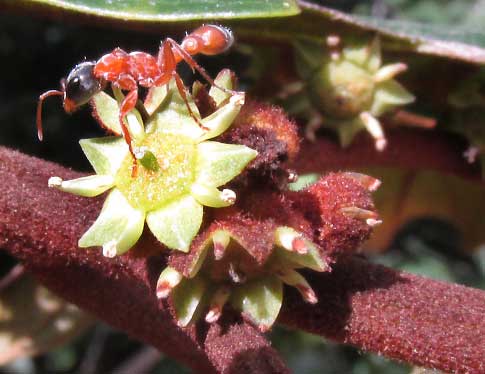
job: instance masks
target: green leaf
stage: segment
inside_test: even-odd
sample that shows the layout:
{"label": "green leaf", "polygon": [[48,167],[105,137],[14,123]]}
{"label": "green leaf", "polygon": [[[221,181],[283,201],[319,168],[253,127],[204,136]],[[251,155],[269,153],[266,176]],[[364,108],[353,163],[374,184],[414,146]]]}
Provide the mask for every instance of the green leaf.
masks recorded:
{"label": "green leaf", "polygon": [[125,157],[128,153],[128,147],[123,138],[117,137],[103,137],[99,138],[83,139],[79,142],[83,151],[97,174],[104,175],[115,175]]}
{"label": "green leaf", "polygon": [[209,141],[197,144],[199,158],[197,161],[196,176],[196,184],[218,187],[228,182],[241,173],[245,166],[253,159],[257,156],[257,151],[242,145],[235,145]]}
{"label": "green leaf", "polygon": [[269,329],[275,321],[279,313],[282,304],[283,292],[282,282],[276,276],[268,275],[263,278],[252,280],[243,285],[234,291],[230,301],[234,307],[240,310],[250,318],[263,331]]}
{"label": "green leaf", "polygon": [[157,210],[148,213],[146,218],[148,226],[157,239],[171,249],[176,249],[187,252],[193,239],[197,233],[202,222],[203,212],[202,205],[195,200],[192,196],[188,195],[167,205]]}
{"label": "green leaf", "polygon": [[192,279],[184,279],[172,290],[172,298],[179,326],[185,327],[193,320],[197,320],[197,315],[202,308],[201,302],[207,287],[205,280],[201,277],[196,277]]}
{"label": "green leaf", "polygon": [[273,0],[269,1],[251,0],[164,0],[150,1],[128,0],[118,0],[114,1],[104,0],[23,0],[27,4],[41,4],[45,6],[102,17],[115,18],[124,20],[153,22],[193,20],[271,17],[278,17],[298,14],[299,10],[295,0]]}
{"label": "green leaf", "polygon": [[137,242],[143,231],[145,217],[144,212],[134,209],[127,201],[121,192],[115,188],[111,192],[108,196],[103,206],[101,213],[95,222],[79,240],[79,246],[84,248],[95,246],[103,246],[103,254],[110,257],[124,253],[128,250]]}

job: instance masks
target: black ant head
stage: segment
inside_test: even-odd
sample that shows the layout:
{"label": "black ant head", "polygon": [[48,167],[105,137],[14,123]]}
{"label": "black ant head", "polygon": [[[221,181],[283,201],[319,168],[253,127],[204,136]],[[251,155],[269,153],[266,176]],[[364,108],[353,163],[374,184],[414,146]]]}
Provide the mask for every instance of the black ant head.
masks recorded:
{"label": "black ant head", "polygon": [[102,90],[103,86],[100,80],[94,76],[93,70],[96,63],[94,62],[84,62],[75,66],[68,75],[67,79],[62,81],[61,84],[64,95],[63,105],[66,112],[70,113],[77,109],[80,106],[87,103],[97,93]]}
{"label": "black ant head", "polygon": [[42,127],[42,106],[43,102],[47,97],[54,96],[61,96],[63,99],[63,107],[66,112],[71,113],[77,109],[80,106],[86,103],[97,93],[103,89],[104,83],[99,79],[95,77],[93,72],[95,64],[95,62],[84,62],[75,66],[69,74],[67,79],[61,79],[61,90],[49,90],[40,95],[38,103],[36,120],[39,140],[42,140],[43,136]]}

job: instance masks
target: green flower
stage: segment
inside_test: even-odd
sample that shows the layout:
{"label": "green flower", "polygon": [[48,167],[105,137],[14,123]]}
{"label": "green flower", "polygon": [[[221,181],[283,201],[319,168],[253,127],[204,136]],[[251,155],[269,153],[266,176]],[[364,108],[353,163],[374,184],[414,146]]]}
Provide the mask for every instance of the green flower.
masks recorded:
{"label": "green flower", "polygon": [[[192,240],[199,230],[203,216],[203,205],[216,208],[229,206],[235,202],[236,194],[230,189],[218,189],[237,176],[258,153],[245,146],[208,141],[224,132],[232,123],[244,102],[244,93],[231,95],[212,87],[210,94],[218,106],[216,112],[202,119],[192,99],[188,98],[192,111],[207,130],[203,130],[191,116],[173,81],[169,86],[152,89],[144,105],[149,117],[144,125],[140,112],[133,110],[126,119],[133,141],[133,145],[138,165],[137,176],[132,176],[133,161],[123,138],[114,136],[80,140],[81,147],[97,174],[64,182],[60,177],[50,177],[49,186],[78,195],[92,197],[110,190],[99,217],[79,240],[79,247],[102,246],[104,256],[111,257],[122,254],[134,246],[142,233],[145,221],[156,238],[168,248],[187,252]],[[119,102],[124,98],[120,91],[114,90],[116,100],[102,92],[93,99],[94,114],[104,126],[116,133],[121,133],[118,118]],[[215,81],[230,89],[229,71],[223,70]]]}
{"label": "green flower", "polygon": [[366,129],[375,140],[375,148],[381,152],[387,144],[382,127],[377,118],[399,106],[414,102],[414,97],[393,78],[407,69],[406,64],[400,62],[382,66],[380,42],[377,37],[370,41],[347,42],[342,46],[342,40],[336,36],[328,36],[326,49],[322,44],[313,41],[301,40],[295,44],[296,59],[298,71],[305,84],[307,96],[306,103],[297,100],[292,104],[297,112],[305,111],[312,114],[309,123],[308,133],[312,138],[316,129],[322,125],[331,127],[336,130],[343,146],[348,145],[359,131]]}
{"label": "green flower", "polygon": [[[234,220],[225,226],[222,222],[215,224],[204,234],[205,239],[197,243],[191,252],[190,259],[180,271],[170,266],[161,273],[157,285],[157,298],[169,298],[175,311],[179,326],[185,326],[198,320],[205,312],[205,320],[210,323],[217,321],[221,315],[225,304],[230,304],[234,309],[239,310],[261,330],[266,331],[274,324],[282,305],[284,284],[296,288],[306,302],[313,304],[318,302],[316,295],[307,281],[296,269],[305,268],[320,272],[329,271],[328,264],[321,254],[322,249],[308,239],[301,233],[290,227],[284,226],[267,227],[263,224],[243,223],[244,228],[250,230],[243,235]],[[266,247],[264,253],[256,253],[252,237],[258,237],[257,243]]]}

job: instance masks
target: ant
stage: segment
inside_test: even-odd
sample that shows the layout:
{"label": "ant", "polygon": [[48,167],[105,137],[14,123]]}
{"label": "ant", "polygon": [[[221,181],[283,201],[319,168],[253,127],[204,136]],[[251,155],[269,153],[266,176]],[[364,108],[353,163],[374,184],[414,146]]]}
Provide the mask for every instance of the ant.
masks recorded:
{"label": "ant", "polygon": [[61,96],[63,100],[63,108],[68,113],[72,113],[81,106],[89,102],[94,95],[106,88],[107,83],[111,83],[115,87],[128,92],[120,106],[119,120],[122,131],[123,136],[128,146],[133,159],[133,175],[136,175],[136,160],[131,141],[131,136],[123,119],[136,106],[138,99],[138,85],[147,88],[164,86],[174,79],[178,90],[186,105],[190,114],[199,125],[204,128],[198,119],[194,115],[187,100],[187,89],[176,70],[177,64],[183,60],[194,70],[198,71],[210,84],[215,86],[214,82],[205,71],[191,56],[197,54],[216,55],[224,52],[232,46],[234,39],[231,31],[225,27],[213,25],[204,25],[187,34],[180,45],[169,37],[162,41],[157,57],[144,52],[134,52],[128,53],[119,48],[115,48],[112,52],[103,56],[96,62],[92,61],[82,62],[73,68],[66,79],[61,79],[61,90],[50,90],[40,95],[38,103],[36,120],[39,140],[43,140],[42,123],[42,103],[49,96]]}

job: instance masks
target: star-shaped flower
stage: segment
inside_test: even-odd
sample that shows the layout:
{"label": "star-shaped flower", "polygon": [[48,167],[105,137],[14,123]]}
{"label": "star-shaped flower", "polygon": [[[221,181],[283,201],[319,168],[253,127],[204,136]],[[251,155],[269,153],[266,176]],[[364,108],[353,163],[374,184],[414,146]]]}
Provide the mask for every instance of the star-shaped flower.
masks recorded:
{"label": "star-shaped flower", "polygon": [[[168,248],[188,251],[191,242],[201,226],[204,206],[217,208],[229,206],[235,202],[236,193],[229,189],[218,189],[240,173],[258,153],[243,145],[225,144],[208,140],[222,134],[232,123],[244,103],[244,93],[231,95],[213,86],[209,93],[217,105],[217,110],[203,119],[189,94],[188,100],[193,112],[205,129],[201,128],[190,114],[173,81],[169,86],[152,89],[147,98],[145,108],[149,116],[144,125],[139,111],[133,110],[126,118],[133,140],[133,146],[138,164],[137,176],[132,176],[132,158],[123,137],[115,136],[80,140],[81,147],[97,174],[77,179],[65,181],[58,177],[51,177],[48,185],[66,192],[89,197],[96,196],[110,190],[99,217],[79,240],[79,247],[102,246],[104,256],[111,257],[122,254],[134,246],[142,233],[145,221],[156,238]],[[98,94],[93,100],[94,115],[98,118],[101,124],[117,134],[122,133],[118,122],[119,104],[123,97],[121,92],[113,89],[117,101],[105,93]],[[230,72],[224,69],[216,80],[219,86],[231,88]]]}
{"label": "star-shaped flower", "polygon": [[414,96],[393,78],[407,70],[407,65],[401,62],[383,65],[379,38],[362,41],[342,40],[339,36],[331,35],[326,38],[326,47],[314,41],[302,40],[295,43],[297,71],[305,83],[299,89],[305,88],[306,94],[290,101],[290,112],[310,114],[307,132],[308,138],[313,138],[317,128],[323,125],[336,129],[343,147],[349,145],[357,133],[364,129],[374,138],[376,150],[382,151],[387,143],[384,132],[378,118],[398,107],[414,102]]}

